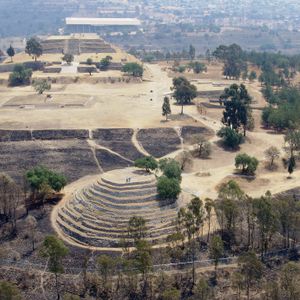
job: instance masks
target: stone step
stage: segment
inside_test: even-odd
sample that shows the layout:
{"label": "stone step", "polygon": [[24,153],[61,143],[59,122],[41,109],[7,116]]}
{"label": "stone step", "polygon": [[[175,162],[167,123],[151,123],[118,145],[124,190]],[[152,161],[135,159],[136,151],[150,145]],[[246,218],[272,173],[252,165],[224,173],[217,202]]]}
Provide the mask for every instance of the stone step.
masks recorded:
{"label": "stone step", "polygon": [[[70,226],[74,228],[79,231],[87,232],[103,237],[113,237],[117,239],[120,239],[127,235],[128,233],[127,227],[121,228],[113,228],[115,229],[100,226],[92,225],[89,221],[85,220],[75,220],[73,219],[61,210],[58,214],[60,219],[65,222]],[[157,227],[151,227],[153,228],[148,227],[148,237],[154,237],[158,236],[162,234],[169,234],[175,232],[175,226],[171,224],[164,224],[163,226]]]}
{"label": "stone step", "polygon": [[[112,220],[108,222],[106,222],[101,219],[97,220],[91,219],[87,216],[83,215],[79,218],[70,211],[64,208],[59,209],[59,214],[64,215],[71,219],[75,222],[82,223],[86,223],[88,228],[90,226],[95,229],[101,228],[104,231],[112,232],[115,231],[127,231],[128,226],[128,222],[124,222],[120,223],[118,221],[114,221]],[[161,222],[153,223],[146,223],[146,226],[149,231],[161,229],[168,227],[174,227],[175,222],[176,218],[169,218],[171,219],[161,220]]]}
{"label": "stone step", "polygon": [[157,192],[147,193],[145,190],[145,193],[141,195],[129,196],[123,196],[123,197],[104,193],[99,191],[95,191],[93,188],[83,189],[82,192],[84,194],[89,196],[87,197],[93,197],[94,200],[103,199],[107,200],[112,203],[126,204],[126,203],[130,204],[131,203],[141,203],[157,199]]}
{"label": "stone step", "polygon": [[[74,238],[79,240],[82,243],[84,243],[88,245],[92,245],[100,247],[107,247],[105,246],[112,247],[112,246],[116,247],[120,246],[120,242],[122,238],[123,239],[127,237],[123,235],[120,235],[120,237],[113,237],[112,239],[111,235],[104,237],[104,235],[98,235],[88,230],[84,232],[78,229],[71,225],[75,225],[73,224],[69,224],[62,219],[58,217],[57,222],[57,223],[64,232],[68,235]],[[156,244],[162,241],[166,240],[170,233],[166,233],[168,234],[162,234],[158,236],[148,237],[144,238],[146,240],[153,244]]]}
{"label": "stone step", "polygon": [[[126,216],[130,215],[130,216],[134,215],[147,216],[152,215],[159,214],[164,211],[171,209],[173,209],[177,207],[176,203],[172,204],[168,204],[164,206],[154,205],[150,209],[144,206],[137,207],[135,208],[127,206],[124,206],[120,208],[120,206],[114,207],[113,206],[113,205],[108,206],[106,203],[96,202],[92,200],[89,200],[88,203],[92,205],[94,209],[95,209],[104,213],[116,215],[114,216],[119,217],[121,213]],[[83,206],[83,207],[88,206],[87,201],[87,199],[82,198],[79,196],[75,195],[74,200],[75,201]]]}
{"label": "stone step", "polygon": [[171,203],[170,201],[160,201],[156,198],[157,196],[156,194],[152,195],[149,196],[144,199],[113,199],[104,195],[99,196],[101,195],[95,196],[90,190],[86,190],[78,193],[75,197],[79,197],[85,201],[88,201],[95,204],[99,204],[116,209],[134,209],[149,208],[154,207],[154,208],[163,206],[167,205]]}
{"label": "stone step", "polygon": [[94,185],[90,186],[90,189],[95,191],[96,192],[104,193],[110,195],[117,197],[130,197],[139,196],[147,194],[152,194],[157,193],[157,189],[156,185],[154,185],[150,187],[136,189],[128,190],[118,190],[112,189],[102,184],[92,184]]}
{"label": "stone step", "polygon": [[[124,219],[124,218],[121,219],[114,216],[110,216],[103,214],[97,216],[89,214],[89,211],[77,213],[81,210],[78,207],[73,209],[68,208],[64,211],[66,212],[75,219],[79,219],[81,216],[86,219],[93,223],[108,227],[112,227],[119,226],[126,227],[128,226],[129,218]],[[175,222],[177,217],[177,213],[172,211],[171,210],[168,214],[159,218],[145,218],[145,219],[147,226],[157,226],[161,224],[171,223]],[[76,210],[76,214],[72,213]]]}
{"label": "stone step", "polygon": [[101,181],[104,183],[109,185],[113,187],[120,188],[124,187],[126,188],[133,187],[137,188],[141,188],[145,185],[149,185],[155,183],[156,181],[156,179],[155,178],[143,181],[134,182],[130,182],[126,183],[127,182],[121,183],[114,182],[110,180],[103,177],[101,177]]}

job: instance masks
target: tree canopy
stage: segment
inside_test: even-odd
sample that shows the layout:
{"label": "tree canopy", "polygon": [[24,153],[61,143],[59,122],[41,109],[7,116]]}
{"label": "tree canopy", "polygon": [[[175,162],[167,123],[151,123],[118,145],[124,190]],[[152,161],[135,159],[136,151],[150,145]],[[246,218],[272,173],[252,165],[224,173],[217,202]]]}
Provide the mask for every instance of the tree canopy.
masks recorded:
{"label": "tree canopy", "polygon": [[174,90],[174,98],[176,99],[177,103],[181,105],[182,106],[181,113],[182,115],[183,113],[183,107],[185,104],[189,104],[197,95],[197,90],[196,86],[192,84],[184,77],[178,77],[173,79],[173,85],[172,89]]}
{"label": "tree canopy", "polygon": [[130,62],[132,63],[127,63],[122,67],[122,71],[131,75],[135,77],[142,77],[143,75],[143,69],[142,65],[139,64],[134,62]]}
{"label": "tree canopy", "polygon": [[25,52],[29,55],[34,57],[35,61],[36,61],[38,57],[39,57],[43,54],[43,50],[42,46],[39,41],[35,38],[31,38],[27,41],[26,45]]}

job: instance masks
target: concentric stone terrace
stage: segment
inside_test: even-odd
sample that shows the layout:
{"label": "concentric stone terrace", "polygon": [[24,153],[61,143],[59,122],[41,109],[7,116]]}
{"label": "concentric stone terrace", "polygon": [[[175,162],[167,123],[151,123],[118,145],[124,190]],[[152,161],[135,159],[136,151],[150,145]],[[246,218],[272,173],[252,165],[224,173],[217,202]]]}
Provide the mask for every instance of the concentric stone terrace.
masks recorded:
{"label": "concentric stone terrace", "polygon": [[81,190],[77,191],[71,199],[67,201],[58,209],[56,222],[58,230],[68,239],[81,245],[108,248],[115,248],[120,247],[120,240],[127,236],[128,221],[133,216],[141,216],[147,221],[148,234],[147,238],[153,245],[163,243],[168,235],[174,232],[174,223],[177,213],[177,207],[176,203],[163,202],[157,198],[156,179],[154,175],[132,168],[127,168],[120,170],[116,170],[103,174],[99,180]]}

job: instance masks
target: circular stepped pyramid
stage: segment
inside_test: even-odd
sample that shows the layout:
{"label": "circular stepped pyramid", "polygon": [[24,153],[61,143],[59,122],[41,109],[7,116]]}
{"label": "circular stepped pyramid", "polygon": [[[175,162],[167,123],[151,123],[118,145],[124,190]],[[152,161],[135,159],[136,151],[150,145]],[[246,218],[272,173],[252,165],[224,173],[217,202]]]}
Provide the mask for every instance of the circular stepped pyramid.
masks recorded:
{"label": "circular stepped pyramid", "polygon": [[[133,216],[140,216],[145,219],[148,232],[146,239],[154,245],[156,245],[164,242],[167,236],[175,231],[174,222],[177,215],[177,204],[158,200],[156,186],[156,179],[154,175],[132,168],[127,168],[120,170],[116,170],[103,174],[100,179],[88,186],[76,192],[73,197],[64,203],[64,205],[58,208],[56,221],[58,230],[67,238],[80,245],[97,247],[102,248],[116,248],[120,247],[120,240],[127,236],[128,221]],[[126,182],[126,178],[130,178],[130,182]]]}

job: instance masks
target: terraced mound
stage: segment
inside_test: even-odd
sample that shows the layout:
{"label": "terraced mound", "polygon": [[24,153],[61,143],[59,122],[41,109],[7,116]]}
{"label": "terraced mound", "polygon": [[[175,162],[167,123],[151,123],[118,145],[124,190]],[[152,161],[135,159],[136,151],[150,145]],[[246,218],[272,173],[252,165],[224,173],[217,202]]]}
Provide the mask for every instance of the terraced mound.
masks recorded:
{"label": "terraced mound", "polygon": [[56,38],[58,39],[50,39],[42,41],[43,53],[48,54],[53,54],[70,53],[74,55],[78,55],[82,53],[112,53],[116,52],[109,44],[105,43],[102,39],[98,38],[92,39],[84,39],[74,38],[62,39]]}
{"label": "terraced mound", "polygon": [[[129,219],[133,216],[141,216],[145,218],[149,234],[146,239],[154,245],[163,243],[168,235],[174,232],[174,223],[177,213],[177,204],[173,203],[163,202],[157,199],[156,180],[154,175],[132,168],[126,168],[105,173],[95,182],[78,191],[68,199],[57,207],[55,214],[56,230],[67,240],[74,242],[79,245],[99,247],[100,248],[121,248],[120,240],[128,237],[127,229]],[[130,182],[126,182],[126,178],[130,178]]]}

